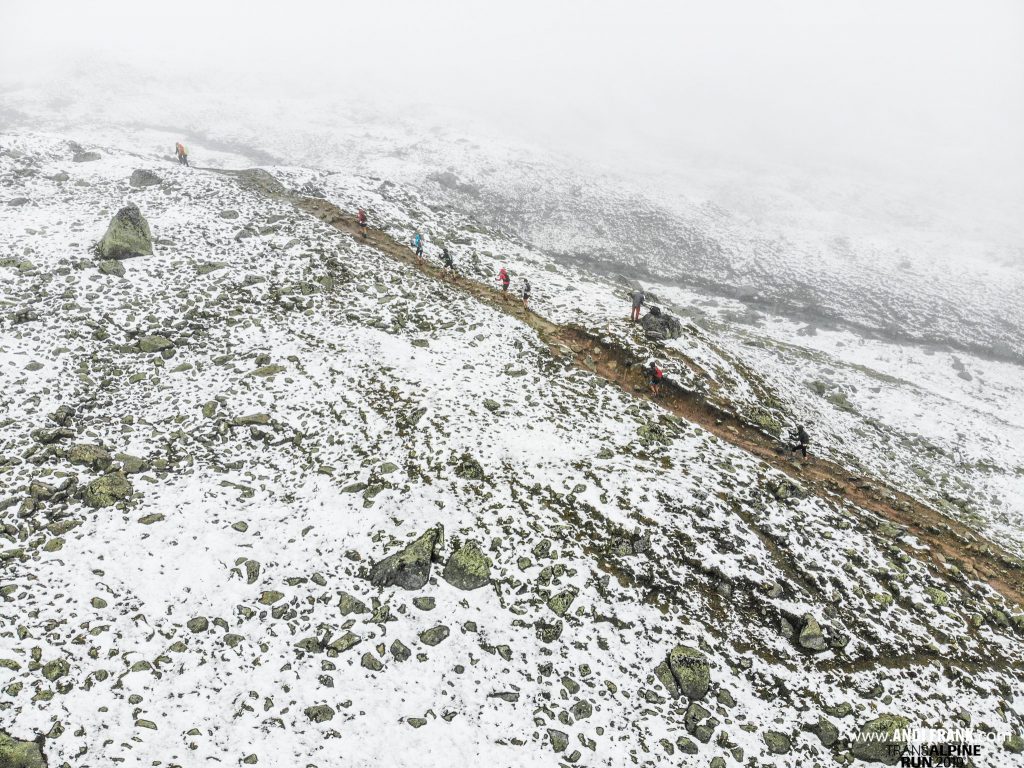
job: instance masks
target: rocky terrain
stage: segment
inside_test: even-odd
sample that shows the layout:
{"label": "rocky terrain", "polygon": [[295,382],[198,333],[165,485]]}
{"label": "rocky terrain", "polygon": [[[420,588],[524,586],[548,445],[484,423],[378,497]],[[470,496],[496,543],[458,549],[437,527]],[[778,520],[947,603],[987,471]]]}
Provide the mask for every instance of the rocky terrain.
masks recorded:
{"label": "rocky terrain", "polygon": [[[999,403],[1015,398],[1013,386],[955,393],[984,420],[1000,415],[1004,425],[964,450],[993,453],[984,469],[957,458],[938,435],[927,449],[907,422],[864,427],[883,397],[928,397],[893,374],[875,401],[848,387],[852,376],[883,378],[837,343],[798,355],[781,323],[766,317],[736,323],[736,306],[707,305],[700,327],[684,317],[677,339],[653,339],[625,323],[624,284],[605,279],[402,185],[372,177],[290,167],[235,173],[180,167],[162,158],[38,134],[0,136],[0,363],[4,371],[0,433],[0,766],[200,765],[448,765],[459,759],[495,765],[839,765],[891,761],[884,744],[899,727],[970,727],[983,744],[976,766],[1024,764],[1024,614],[1014,596],[1021,548],[1012,537],[1000,537],[1002,555],[981,534],[1017,525],[1016,453],[998,448],[1021,426]],[[947,505],[948,525],[973,525],[954,556],[936,549],[944,530],[914,532],[887,516],[898,511],[894,487],[935,505],[958,484],[971,503]],[[758,452],[740,440],[750,429],[769,438],[809,413],[832,438],[808,464]],[[534,285],[533,315],[494,296],[494,275],[502,264]],[[677,393],[663,403],[649,399],[634,369],[654,356],[664,361]],[[367,207],[374,231],[365,240],[349,233],[351,211]],[[802,368],[797,386],[765,360],[787,353]],[[682,418],[674,404],[700,400],[724,415]],[[425,266],[402,250],[415,230],[428,234]],[[460,280],[442,279],[437,264],[441,244],[453,253]],[[998,382],[1001,369],[964,356],[971,371]],[[665,285],[661,306],[693,303]],[[840,472],[830,493],[817,473]]]}

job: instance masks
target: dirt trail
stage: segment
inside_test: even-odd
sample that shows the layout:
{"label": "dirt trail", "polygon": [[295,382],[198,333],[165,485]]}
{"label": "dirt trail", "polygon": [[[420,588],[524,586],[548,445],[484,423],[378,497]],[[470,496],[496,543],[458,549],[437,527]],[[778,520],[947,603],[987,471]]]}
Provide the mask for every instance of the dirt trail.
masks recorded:
{"label": "dirt trail", "polygon": [[[931,565],[936,577],[951,580],[944,563],[952,563],[969,576],[986,582],[1009,601],[1024,607],[1024,562],[983,537],[977,531],[875,478],[853,476],[838,464],[813,455],[797,462],[779,452],[779,442],[733,413],[708,401],[703,395],[666,381],[656,405],[691,422],[755,456],[800,484],[807,492],[845,504],[849,511],[865,510],[902,527],[929,548],[924,551],[903,543],[903,551]],[[484,303],[529,325],[556,356],[564,356],[563,347],[571,349],[575,365],[603,377],[631,396],[647,398],[646,380],[631,351],[577,325],[558,325],[525,308],[515,296],[503,299],[499,290],[467,277],[453,278],[427,259],[417,259],[412,249],[379,230],[370,229],[361,234],[354,214],[347,214],[327,200],[287,192],[272,176],[259,172],[235,172],[243,184],[273,196],[286,198],[295,206],[395,259],[470,295]],[[680,353],[667,349],[661,354],[693,369],[694,363]]]}

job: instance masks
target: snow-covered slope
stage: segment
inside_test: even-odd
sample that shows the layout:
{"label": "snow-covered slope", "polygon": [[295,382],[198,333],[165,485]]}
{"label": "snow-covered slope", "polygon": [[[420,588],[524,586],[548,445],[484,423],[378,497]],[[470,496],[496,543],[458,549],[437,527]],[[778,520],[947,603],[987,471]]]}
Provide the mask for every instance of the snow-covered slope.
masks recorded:
{"label": "snow-covered slope", "polygon": [[0,97],[13,125],[65,130],[94,141],[165,149],[181,138],[197,149],[204,165],[285,162],[352,171],[391,179],[420,192],[429,202],[459,209],[599,274],[622,273],[740,300],[759,310],[901,342],[925,342],[998,359],[1024,361],[1024,235],[1017,212],[1024,201],[992,195],[992,200],[945,197],[925,182],[884,185],[867,174],[743,164],[695,156],[650,167],[629,166],[616,157],[596,168],[473,125],[461,115],[441,115],[431,106],[407,104],[388,110],[371,107],[366,100],[321,94],[254,100],[206,78],[134,77],[122,67],[104,69],[94,62],[41,87],[12,88]]}
{"label": "snow-covered slope", "polygon": [[[0,139],[2,364],[0,611],[0,729],[21,740],[43,734],[50,766],[249,764],[270,765],[536,765],[841,764],[885,753],[865,735],[901,722],[944,728],[970,722],[983,746],[978,766],[1019,761],[1023,616],[983,582],[932,561],[906,532],[847,504],[805,493],[786,476],[727,442],[570,362],[588,349],[551,350],[529,325],[447,282],[435,280],[260,190],[261,176],[239,179],[104,147],[87,163],[60,137],[9,134]],[[578,322],[629,342],[618,288],[455,211],[433,208],[413,191],[378,179],[282,166],[268,169],[284,186],[371,211],[373,222],[403,242],[414,229],[451,249],[465,280],[490,281],[500,263],[535,281],[535,311],[559,323]],[[153,227],[154,255],[104,263],[92,251],[115,211],[134,201]],[[729,336],[696,329],[679,343],[722,379],[723,396],[739,403],[755,384],[740,379]],[[128,180],[137,168],[154,171],[162,183],[137,189]],[[404,569],[384,558],[405,551]]]}

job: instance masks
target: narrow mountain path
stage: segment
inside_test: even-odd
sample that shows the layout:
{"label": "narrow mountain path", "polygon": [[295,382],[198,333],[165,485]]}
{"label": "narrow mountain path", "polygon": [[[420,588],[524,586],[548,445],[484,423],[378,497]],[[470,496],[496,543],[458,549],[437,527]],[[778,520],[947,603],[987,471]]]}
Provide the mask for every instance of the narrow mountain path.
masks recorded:
{"label": "narrow mountain path", "polygon": [[[853,475],[835,462],[813,455],[796,462],[780,451],[780,442],[736,414],[709,401],[704,395],[666,381],[655,405],[700,426],[721,439],[748,452],[797,482],[803,489],[842,505],[849,511],[862,516],[867,526],[877,527],[878,520],[863,514],[862,510],[900,526],[928,548],[924,549],[899,542],[905,552],[929,565],[937,577],[950,582],[949,563],[968,576],[985,582],[1009,601],[1024,607],[1024,562],[968,526],[876,478]],[[500,291],[469,277],[454,277],[426,259],[417,259],[412,249],[382,231],[369,228],[363,235],[355,217],[329,201],[291,192],[265,171],[225,171],[205,169],[236,177],[243,186],[291,202],[296,208],[319,219],[393,259],[441,281],[530,326],[557,357],[566,357],[569,350],[574,364],[620,387],[628,395],[647,399],[647,387],[640,360],[628,348],[574,324],[560,325],[524,308],[518,298],[502,296]],[[700,367],[681,353],[667,348],[661,354],[697,371]]]}

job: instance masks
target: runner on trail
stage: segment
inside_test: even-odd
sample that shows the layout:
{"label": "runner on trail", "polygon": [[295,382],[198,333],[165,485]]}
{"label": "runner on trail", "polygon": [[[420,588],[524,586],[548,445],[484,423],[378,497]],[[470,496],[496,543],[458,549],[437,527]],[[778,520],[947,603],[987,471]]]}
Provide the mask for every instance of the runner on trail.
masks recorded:
{"label": "runner on trail", "polygon": [[664,373],[657,364],[657,362],[652,360],[649,364],[647,374],[652,395],[655,397],[660,397],[660,387],[664,378]]}
{"label": "runner on trail", "polygon": [[632,303],[631,322],[638,322],[640,318],[640,310],[646,299],[645,291],[639,289],[633,291],[630,295]]}
{"label": "runner on trail", "polygon": [[442,262],[445,273],[449,273],[454,279],[456,276],[456,272],[453,259],[447,248],[448,247],[442,247]]}
{"label": "runner on trail", "polygon": [[189,165],[186,147],[178,141],[175,146],[175,151],[179,164],[184,164],[187,168]]}
{"label": "runner on trail", "polygon": [[809,436],[802,424],[796,427],[796,429],[791,431],[790,435],[790,439],[796,442],[790,444],[790,452],[794,453],[799,450],[805,459],[807,456],[807,452],[810,442]]}
{"label": "runner on trail", "polygon": [[510,283],[510,277],[505,267],[501,267],[497,279],[502,285],[503,300],[507,301],[507,294]]}
{"label": "runner on trail", "polygon": [[531,286],[528,280],[524,279],[523,283],[522,294],[522,302],[525,309],[529,309],[528,305],[531,293]]}
{"label": "runner on trail", "polygon": [[359,228],[364,238],[367,236],[367,215],[364,209],[360,208],[357,214],[357,220]]}

